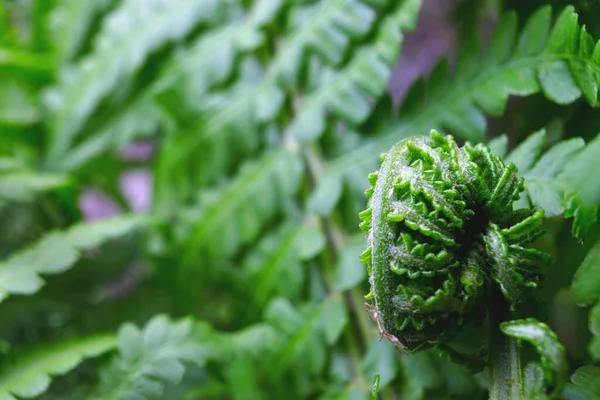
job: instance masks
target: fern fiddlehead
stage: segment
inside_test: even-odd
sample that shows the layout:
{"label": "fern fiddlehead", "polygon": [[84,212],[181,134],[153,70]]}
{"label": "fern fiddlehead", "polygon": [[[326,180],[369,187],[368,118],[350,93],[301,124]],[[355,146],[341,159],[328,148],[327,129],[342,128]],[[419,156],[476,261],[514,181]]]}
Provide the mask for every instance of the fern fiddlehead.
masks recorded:
{"label": "fern fiddlehead", "polygon": [[541,226],[544,211],[535,209],[513,210],[513,204],[523,189],[523,180],[519,178],[514,163],[504,164],[485,144],[458,146],[452,137],[432,131],[430,137],[408,138],[397,143],[383,159],[380,170],[368,176],[372,186],[367,191],[370,206],[360,214],[363,230],[368,231],[368,247],[360,259],[367,264],[371,289],[366,299],[373,301],[372,312],[379,325],[381,334],[391,340],[398,348],[412,351],[440,344],[454,336],[465,323],[482,321],[485,316],[485,301],[480,301],[491,285],[496,285],[511,307],[524,300],[530,291],[537,286],[544,265],[549,262],[549,254],[523,247],[543,233]]}

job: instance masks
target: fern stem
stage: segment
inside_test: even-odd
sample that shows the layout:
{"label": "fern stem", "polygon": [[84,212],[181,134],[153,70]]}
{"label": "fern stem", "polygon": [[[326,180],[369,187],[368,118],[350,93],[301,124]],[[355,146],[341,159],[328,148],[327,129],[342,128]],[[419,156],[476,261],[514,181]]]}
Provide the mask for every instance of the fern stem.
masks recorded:
{"label": "fern stem", "polygon": [[[363,305],[362,295],[354,288],[343,293],[344,299],[356,324],[356,328],[358,328],[358,335],[348,329],[344,330],[348,345],[348,350],[352,358],[354,374],[361,383],[360,386],[369,389],[369,384],[362,379],[361,370],[360,354],[364,352],[372,335],[371,325]],[[330,261],[338,258],[345,241],[345,235],[335,222],[329,217],[321,217],[320,219],[326,238],[328,253],[325,257],[328,259],[323,265],[331,269],[332,266]],[[316,182],[324,170],[323,163],[318,153],[318,149],[313,146],[303,146],[302,154],[307,167],[309,178],[312,183]],[[336,290],[331,278],[331,274],[326,271],[325,276],[326,283],[330,290]],[[384,399],[381,393],[379,398]]]}
{"label": "fern stem", "polygon": [[[367,313],[364,308],[361,294],[355,288],[345,293],[345,299],[358,324],[359,332],[363,349],[366,347],[372,332],[371,325]],[[341,230],[331,218],[322,217],[321,220],[326,235],[328,248],[331,253],[332,259],[337,259],[344,244],[345,236]],[[307,165],[310,177],[313,182],[316,182],[324,170],[323,163],[314,146],[304,146],[303,157]]]}
{"label": "fern stem", "polygon": [[489,339],[490,351],[488,360],[490,373],[490,400],[525,400],[524,391],[524,386],[520,354],[520,350],[517,346],[516,339],[507,336],[502,333],[499,327],[500,323],[507,319],[509,311],[508,304],[497,288],[491,290],[489,301],[489,315],[490,327]]}

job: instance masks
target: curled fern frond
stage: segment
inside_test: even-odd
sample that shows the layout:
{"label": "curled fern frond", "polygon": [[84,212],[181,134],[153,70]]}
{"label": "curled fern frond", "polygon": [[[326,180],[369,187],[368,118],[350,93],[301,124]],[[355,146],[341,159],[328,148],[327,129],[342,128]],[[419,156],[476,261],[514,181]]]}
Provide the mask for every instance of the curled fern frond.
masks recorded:
{"label": "curled fern frond", "polygon": [[399,347],[413,350],[437,344],[452,336],[465,323],[481,318],[481,299],[492,284],[496,285],[510,304],[514,306],[525,299],[529,291],[537,286],[543,265],[549,262],[549,255],[524,246],[542,234],[543,210],[531,209],[513,210],[513,204],[523,189],[523,180],[517,176],[517,168],[513,163],[505,164],[484,145],[458,147],[453,138],[432,131],[430,137],[409,138],[401,141],[385,156],[381,169],[368,177],[372,187],[366,192],[370,199],[368,209],[361,213],[361,228],[368,232],[369,246],[360,258],[368,267],[371,290],[367,298],[374,301],[373,313],[380,326],[381,333]]}
{"label": "curled fern frond", "polygon": [[[523,341],[527,341],[533,345],[540,356],[540,360],[539,364],[533,362],[527,365],[525,374],[528,380],[529,392],[527,398],[538,399],[555,398],[554,396],[562,391],[565,381],[567,373],[566,351],[563,345],[559,341],[557,336],[546,324],[531,318],[528,319],[505,322],[500,325],[502,331],[507,335]],[[544,395],[550,393],[549,398]]]}

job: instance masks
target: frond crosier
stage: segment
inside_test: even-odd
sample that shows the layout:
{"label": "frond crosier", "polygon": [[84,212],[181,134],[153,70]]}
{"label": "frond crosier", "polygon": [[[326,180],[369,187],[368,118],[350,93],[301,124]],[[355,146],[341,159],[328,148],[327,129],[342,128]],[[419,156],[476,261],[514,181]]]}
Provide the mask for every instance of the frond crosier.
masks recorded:
{"label": "frond crosier", "polygon": [[544,265],[549,262],[549,255],[525,246],[543,233],[541,226],[544,213],[541,209],[513,209],[513,204],[523,189],[523,179],[517,176],[517,167],[511,163],[506,164],[484,144],[458,146],[452,137],[432,131],[430,137],[415,137],[402,140],[385,156],[380,170],[368,176],[372,186],[366,192],[369,198],[369,207],[359,215],[362,220],[361,229],[368,231],[368,247],[360,258],[368,267],[371,291],[366,298],[373,301],[372,311],[379,324],[381,333],[402,349],[415,350],[442,343],[451,338],[465,323],[481,321],[485,315],[484,295],[491,285],[497,285],[511,306],[521,302],[538,283]]}

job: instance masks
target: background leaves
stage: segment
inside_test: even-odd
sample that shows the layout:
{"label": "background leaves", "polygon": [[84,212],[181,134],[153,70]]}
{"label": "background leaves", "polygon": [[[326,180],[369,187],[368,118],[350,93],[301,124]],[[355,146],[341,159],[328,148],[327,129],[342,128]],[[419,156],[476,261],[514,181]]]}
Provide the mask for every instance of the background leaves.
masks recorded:
{"label": "background leaves", "polygon": [[[600,203],[598,174],[600,54],[594,6],[582,0],[567,8],[564,2],[369,0],[294,1],[288,0],[183,0],[15,1],[0,4],[0,367],[0,397],[60,399],[227,399],[268,398],[367,399],[373,394],[374,376],[379,376],[379,399],[486,399],[488,375],[472,373],[433,350],[400,357],[387,341],[378,342],[377,326],[364,309],[366,271],[358,258],[365,239],[358,229],[358,213],[364,209],[368,173],[378,169],[379,155],[405,136],[427,134],[433,128],[455,136],[458,141],[489,142],[496,153],[515,163],[526,180],[520,206],[533,205],[545,209],[547,235],[533,244],[555,257],[532,315],[557,330],[568,355],[572,377],[562,394],[567,399],[593,398],[596,370],[589,364],[600,359],[600,308],[597,297],[597,208]],[[526,362],[538,363],[539,357],[526,353]],[[408,93],[388,89],[409,86]]]}

